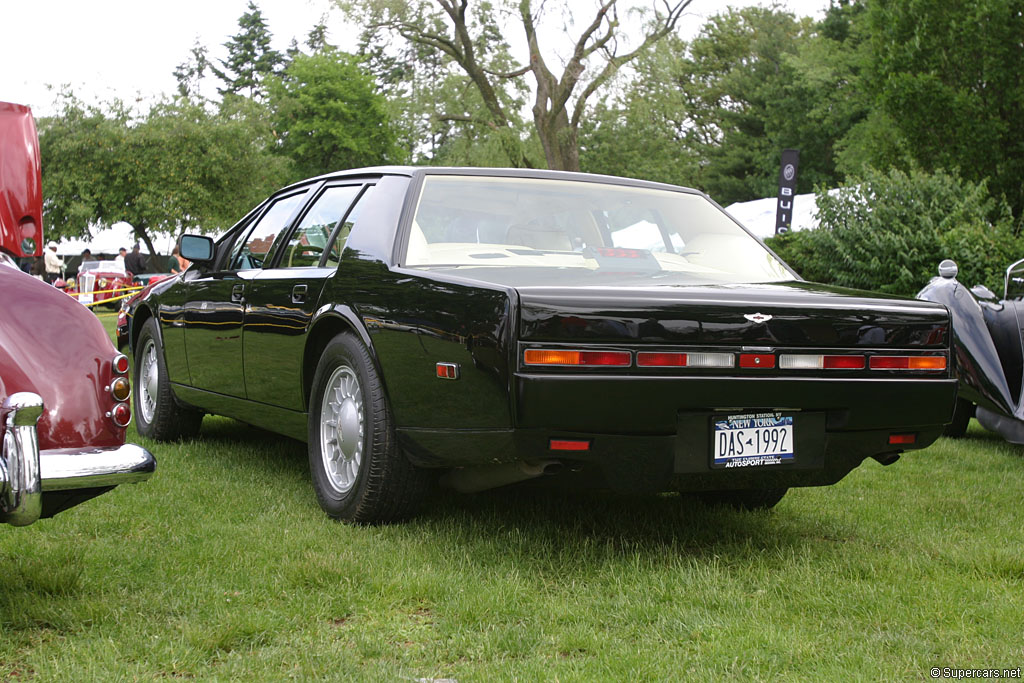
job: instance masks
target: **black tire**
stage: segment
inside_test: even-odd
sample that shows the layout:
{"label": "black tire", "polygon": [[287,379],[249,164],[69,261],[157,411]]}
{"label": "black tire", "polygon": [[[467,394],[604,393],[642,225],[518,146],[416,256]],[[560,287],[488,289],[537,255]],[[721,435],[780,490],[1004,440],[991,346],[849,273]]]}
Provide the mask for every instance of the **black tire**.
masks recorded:
{"label": "black tire", "polygon": [[[308,448],[312,482],[319,503],[328,516],[349,522],[367,524],[384,523],[408,518],[417,512],[429,488],[430,478],[428,472],[413,465],[398,446],[389,406],[382,383],[369,353],[363,344],[352,335],[342,333],[333,338],[323,351],[314,375],[309,409]],[[336,400],[328,401],[324,402],[328,394]]]}
{"label": "black tire", "polygon": [[788,488],[777,488],[775,489],[719,491],[699,493],[695,496],[707,505],[725,505],[740,510],[748,510],[772,509],[784,496],[787,492]]}
{"label": "black tire", "polygon": [[133,408],[137,429],[140,435],[160,441],[168,441],[193,437],[199,432],[203,416],[202,412],[179,405],[173,397],[156,320],[151,317],[143,325],[136,345],[133,390]]}
{"label": "black tire", "polygon": [[956,401],[951,423],[944,428],[943,435],[952,438],[960,438],[964,436],[971,418],[974,416],[975,410],[974,404],[964,399],[958,398]]}

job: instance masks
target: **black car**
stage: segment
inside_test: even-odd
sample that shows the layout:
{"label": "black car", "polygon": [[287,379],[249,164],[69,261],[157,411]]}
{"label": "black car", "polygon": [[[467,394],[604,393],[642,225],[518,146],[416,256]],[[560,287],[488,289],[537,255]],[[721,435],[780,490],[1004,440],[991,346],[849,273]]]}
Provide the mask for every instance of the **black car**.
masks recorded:
{"label": "black car", "polygon": [[982,284],[968,289],[957,280],[958,269],[954,261],[946,259],[939,266],[939,277],[935,278],[917,295],[919,299],[943,303],[951,312],[955,359],[955,374],[960,384],[953,420],[945,432],[948,436],[959,437],[965,434],[970,418],[975,415],[982,426],[998,434],[1011,443],[1024,444],[1024,401],[1022,397],[1022,379],[1024,375],[1024,260],[1013,263],[1006,269],[1002,299]]}
{"label": "black car", "polygon": [[545,482],[637,492],[682,491],[748,508],[773,506],[790,487],[834,484],[869,456],[887,465],[903,451],[931,445],[951,418],[957,385],[950,372],[950,319],[942,305],[817,285],[805,282],[701,192],[663,184],[583,174],[526,170],[388,167],[346,171],[300,182],[274,194],[216,242],[198,235],[182,238],[181,253],[196,265],[180,277],[158,284],[132,304],[128,332],[136,360],[136,416],[140,433],[161,440],[197,434],[204,412],[224,415],[308,442],[312,478],[319,501],[329,515],[362,523],[406,517],[417,509],[433,477],[460,491],[475,491],[542,476]]}

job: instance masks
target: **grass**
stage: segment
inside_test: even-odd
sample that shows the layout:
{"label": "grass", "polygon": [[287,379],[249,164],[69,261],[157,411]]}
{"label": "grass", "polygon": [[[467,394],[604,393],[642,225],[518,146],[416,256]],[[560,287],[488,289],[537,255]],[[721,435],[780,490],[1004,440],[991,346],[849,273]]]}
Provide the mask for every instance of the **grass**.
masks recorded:
{"label": "grass", "polygon": [[928,679],[930,667],[1020,667],[1024,660],[1024,453],[972,424],[967,439],[942,441],[887,468],[868,461],[835,487],[793,490],[772,513],[738,513],[671,496],[628,498],[597,494],[556,494],[513,488],[467,497],[440,494],[422,517],[403,525],[362,529],[326,520],[313,498],[303,445],[228,420],[207,417],[200,440],[170,446],[129,436],[158,455],[159,471],[148,483],[123,487],[28,529],[0,529],[0,680],[250,679],[409,680],[439,678],[471,680]]}

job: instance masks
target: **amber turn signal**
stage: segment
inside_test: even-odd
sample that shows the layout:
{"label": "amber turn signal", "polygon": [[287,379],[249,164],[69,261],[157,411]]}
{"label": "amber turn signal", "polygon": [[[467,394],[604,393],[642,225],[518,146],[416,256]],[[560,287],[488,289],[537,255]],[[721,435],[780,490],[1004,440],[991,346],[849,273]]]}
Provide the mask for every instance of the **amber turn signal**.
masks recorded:
{"label": "amber turn signal", "polygon": [[599,351],[548,349],[527,349],[524,354],[524,364],[529,365],[579,366],[629,366],[631,362],[631,353],[627,351]]}
{"label": "amber turn signal", "polygon": [[869,365],[872,370],[925,370],[938,371],[945,370],[947,366],[946,356],[874,356],[870,358]]}
{"label": "amber turn signal", "polygon": [[126,401],[130,395],[130,383],[126,377],[117,377],[111,384],[111,393],[116,401]]}

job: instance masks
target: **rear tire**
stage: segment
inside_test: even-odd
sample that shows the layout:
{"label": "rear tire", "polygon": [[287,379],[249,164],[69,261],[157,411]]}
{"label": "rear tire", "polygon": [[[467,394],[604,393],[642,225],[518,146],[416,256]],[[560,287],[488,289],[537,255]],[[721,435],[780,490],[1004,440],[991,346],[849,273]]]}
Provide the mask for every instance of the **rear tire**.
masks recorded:
{"label": "rear tire", "polygon": [[956,401],[951,423],[944,428],[943,435],[952,438],[960,438],[964,436],[971,418],[974,416],[975,410],[974,404],[964,399],[958,398]]}
{"label": "rear tire", "polygon": [[697,498],[707,505],[725,505],[735,509],[748,511],[773,508],[784,497],[788,490],[787,488],[778,488],[776,489],[723,491],[705,492],[696,494]]}
{"label": "rear tire", "polygon": [[369,352],[360,341],[350,334],[339,334],[326,345],[315,372],[309,409],[308,442],[311,477],[319,504],[330,517],[354,523],[373,524],[405,519],[416,513],[427,493],[430,479],[427,471],[414,466],[399,448],[395,437],[393,421],[384,389]]}
{"label": "rear tire", "polygon": [[168,374],[155,318],[150,318],[143,325],[136,346],[133,391],[133,399],[137,429],[140,435],[160,441],[167,441],[193,437],[199,432],[203,416],[203,412],[178,405],[172,393]]}

